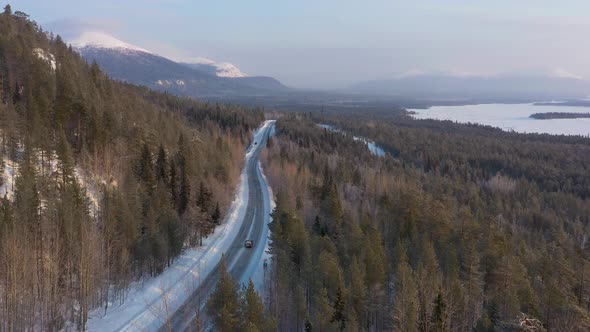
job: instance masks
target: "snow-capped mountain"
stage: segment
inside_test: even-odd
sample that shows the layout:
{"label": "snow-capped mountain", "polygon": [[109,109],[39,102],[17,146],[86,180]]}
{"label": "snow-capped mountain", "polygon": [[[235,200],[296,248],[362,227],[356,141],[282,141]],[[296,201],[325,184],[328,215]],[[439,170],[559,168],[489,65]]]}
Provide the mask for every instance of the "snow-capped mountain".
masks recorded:
{"label": "snow-capped mountain", "polygon": [[219,63],[207,58],[201,57],[197,58],[182,59],[177,61],[195,69],[207,71],[212,73],[219,77],[226,77],[233,78],[244,77],[248,77],[248,75],[242,72],[238,67],[233,64],[225,62]]}
{"label": "snow-capped mountain", "polygon": [[276,79],[270,77],[248,76],[233,64],[227,63],[219,63],[206,58],[193,58],[177,62],[154,53],[144,48],[125,42],[105,33],[97,32],[85,32],[68,41],[88,62],[96,61],[107,74],[116,79],[180,95],[199,97],[248,96],[270,95],[288,89]]}
{"label": "snow-capped mountain", "polygon": [[99,32],[87,31],[89,32],[84,32],[75,39],[70,41],[70,44],[75,48],[79,49],[88,47],[93,48],[116,49],[122,51],[134,51],[138,52],[151,53],[151,52],[143,48],[127,43],[105,33]]}

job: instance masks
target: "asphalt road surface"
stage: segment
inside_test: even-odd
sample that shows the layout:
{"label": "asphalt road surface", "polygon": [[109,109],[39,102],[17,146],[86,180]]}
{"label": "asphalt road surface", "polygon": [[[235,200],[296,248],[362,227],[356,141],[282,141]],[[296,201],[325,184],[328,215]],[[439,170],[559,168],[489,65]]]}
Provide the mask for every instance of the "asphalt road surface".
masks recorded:
{"label": "asphalt road surface", "polygon": [[[263,232],[265,225],[265,213],[262,190],[267,190],[261,186],[262,181],[258,166],[259,155],[266,145],[268,135],[273,125],[268,125],[262,139],[250,147],[254,150],[245,167],[248,176],[249,196],[244,220],[235,239],[225,254],[227,260],[229,272],[236,280],[240,280],[244,275],[259,246],[264,245]],[[204,318],[205,305],[208,297],[213,291],[219,278],[220,270],[219,264],[205,278],[189,298],[170,318],[160,331],[197,331],[197,317]],[[245,248],[243,243],[247,240],[254,240],[254,247],[250,249]]]}

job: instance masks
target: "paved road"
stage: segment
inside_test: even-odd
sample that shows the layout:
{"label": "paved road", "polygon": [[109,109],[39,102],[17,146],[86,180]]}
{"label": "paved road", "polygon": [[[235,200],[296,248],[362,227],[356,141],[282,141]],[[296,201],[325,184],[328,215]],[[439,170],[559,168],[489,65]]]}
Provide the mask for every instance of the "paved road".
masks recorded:
{"label": "paved road", "polygon": [[[240,280],[244,275],[252,259],[256,259],[255,250],[264,245],[262,236],[265,225],[265,213],[263,197],[263,191],[261,175],[258,166],[259,154],[266,145],[266,141],[272,125],[266,127],[266,132],[261,140],[251,147],[253,151],[252,156],[247,160],[246,171],[248,175],[249,195],[244,221],[234,241],[225,253],[227,259],[229,271],[235,280]],[[200,286],[180,308],[173,314],[168,323],[163,326],[159,331],[195,331],[197,326],[195,318],[199,311],[203,316],[206,300],[214,289],[219,277],[219,265],[217,265],[207,277],[202,281]],[[254,240],[254,248],[246,249],[243,243],[248,239]]]}

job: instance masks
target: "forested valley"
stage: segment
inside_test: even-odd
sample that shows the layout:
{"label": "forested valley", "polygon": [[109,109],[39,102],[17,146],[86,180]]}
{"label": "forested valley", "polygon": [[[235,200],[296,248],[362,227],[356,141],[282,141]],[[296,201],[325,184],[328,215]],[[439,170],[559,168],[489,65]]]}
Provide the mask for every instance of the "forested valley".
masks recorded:
{"label": "forested valley", "polygon": [[244,151],[251,138],[251,132],[263,119],[263,112],[227,105],[210,104],[151,91],[111,80],[94,64],[88,64],[59,37],[43,31],[23,12],[13,12],[8,5],[0,16],[0,153],[3,176],[0,212],[0,331],[42,330],[55,332],[71,321],[74,329],[84,329],[89,309],[125,301],[126,287],[133,281],[158,274],[187,246],[196,245],[220,222],[232,198],[243,162]]}
{"label": "forested valley", "polygon": [[[277,119],[275,130],[262,154],[261,163],[273,191],[276,207],[272,214],[268,294],[257,295],[252,282],[240,286],[227,271],[226,261],[222,258],[220,278],[206,307],[214,329],[224,331],[521,331],[527,326],[540,331],[590,331],[590,251],[587,242],[590,231],[590,138],[512,133],[485,126],[412,119],[404,110],[386,106],[374,109],[305,106],[299,111],[266,113],[262,110],[182,98],[109,79],[96,64],[88,64],[58,36],[43,31],[33,20],[7,6],[0,16],[0,218],[0,331],[86,329],[89,311],[124,303],[129,285],[162,273],[186,247],[199,246],[226,214],[240,176],[252,132],[269,115]],[[374,141],[387,152],[383,157],[371,154],[364,141],[354,139],[351,134]],[[327,123],[342,132],[326,130],[318,125]]]}
{"label": "forested valley", "polygon": [[[527,324],[539,331],[586,331],[590,329],[589,249],[586,242],[589,234],[590,138],[515,134],[488,127],[427,120],[417,121],[405,115],[404,111],[347,113],[324,111],[286,115],[277,121],[277,135],[270,144],[264,164],[276,195],[277,204],[272,223],[272,254],[275,261],[270,310],[276,316],[280,330],[334,331],[381,330],[408,331],[522,331]],[[353,134],[374,140],[389,153],[385,158],[372,155],[364,143],[342,134],[321,128],[319,123],[328,123]]]}

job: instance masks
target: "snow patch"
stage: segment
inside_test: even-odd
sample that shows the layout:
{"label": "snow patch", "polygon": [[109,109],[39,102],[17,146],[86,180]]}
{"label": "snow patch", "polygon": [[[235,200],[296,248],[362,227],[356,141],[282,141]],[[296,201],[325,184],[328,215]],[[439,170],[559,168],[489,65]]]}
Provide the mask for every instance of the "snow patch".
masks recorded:
{"label": "snow patch", "polygon": [[[86,191],[86,195],[90,203],[91,212],[93,217],[97,217],[100,196],[98,188],[98,183],[107,183],[98,177],[93,177],[87,176],[85,172],[80,168],[76,166],[75,171],[76,177],[80,186]],[[5,157],[3,161],[4,168],[0,170],[0,176],[2,179],[0,187],[0,198],[6,198],[12,201],[14,198],[14,192],[19,166],[18,162]],[[52,176],[58,172],[58,159],[54,150],[49,157],[51,158],[49,165],[44,165],[41,158],[38,153],[37,161],[34,167],[38,175],[45,171],[45,176]],[[42,208],[46,206],[46,199],[41,196],[41,204]]]}
{"label": "snow patch", "polygon": [[102,32],[96,32],[90,31],[82,33],[77,39],[70,42],[73,47],[78,48],[92,47],[99,48],[117,49],[135,51],[149,53],[151,54],[151,52],[145,49],[138,46],[133,45],[120,40],[112,36]]}
{"label": "snow patch", "polygon": [[52,53],[48,52],[40,48],[35,48],[34,50],[33,48],[33,53],[40,59],[48,63],[51,69],[54,70],[56,69],[56,61],[55,57]]}
{"label": "snow patch", "polygon": [[4,167],[1,174],[2,180],[2,184],[0,187],[0,198],[6,198],[12,201],[14,197],[14,189],[17,173],[17,164],[9,159],[4,157],[3,161]]}
{"label": "snow patch", "polygon": [[100,204],[100,198],[101,196],[99,188],[99,184],[106,184],[106,181],[97,176],[88,176],[86,172],[80,168],[76,166],[75,173],[76,177],[80,186],[85,190],[86,196],[90,203],[91,215],[96,218],[98,215]]}
{"label": "snow patch", "polygon": [[195,58],[179,59],[175,60],[182,63],[190,64],[194,64],[207,65],[212,66],[216,68],[216,77],[235,78],[248,77],[248,75],[242,72],[238,67],[231,63],[225,62],[217,62],[208,58],[202,57],[197,57]]}
{"label": "snow patch", "polygon": [[243,77],[247,77],[247,75],[245,74],[238,68],[234,65],[230,63],[218,63],[214,65],[217,69],[216,74],[218,77],[237,78]]}
{"label": "snow patch", "polygon": [[214,63],[216,62],[208,58],[202,57],[195,57],[197,58],[178,59],[176,60],[179,62],[181,62],[191,64],[197,64],[212,65],[216,64]]}
{"label": "snow patch", "polygon": [[174,85],[179,86],[185,86],[185,81],[183,80],[158,80],[154,83],[157,85],[165,87],[169,87]]}

